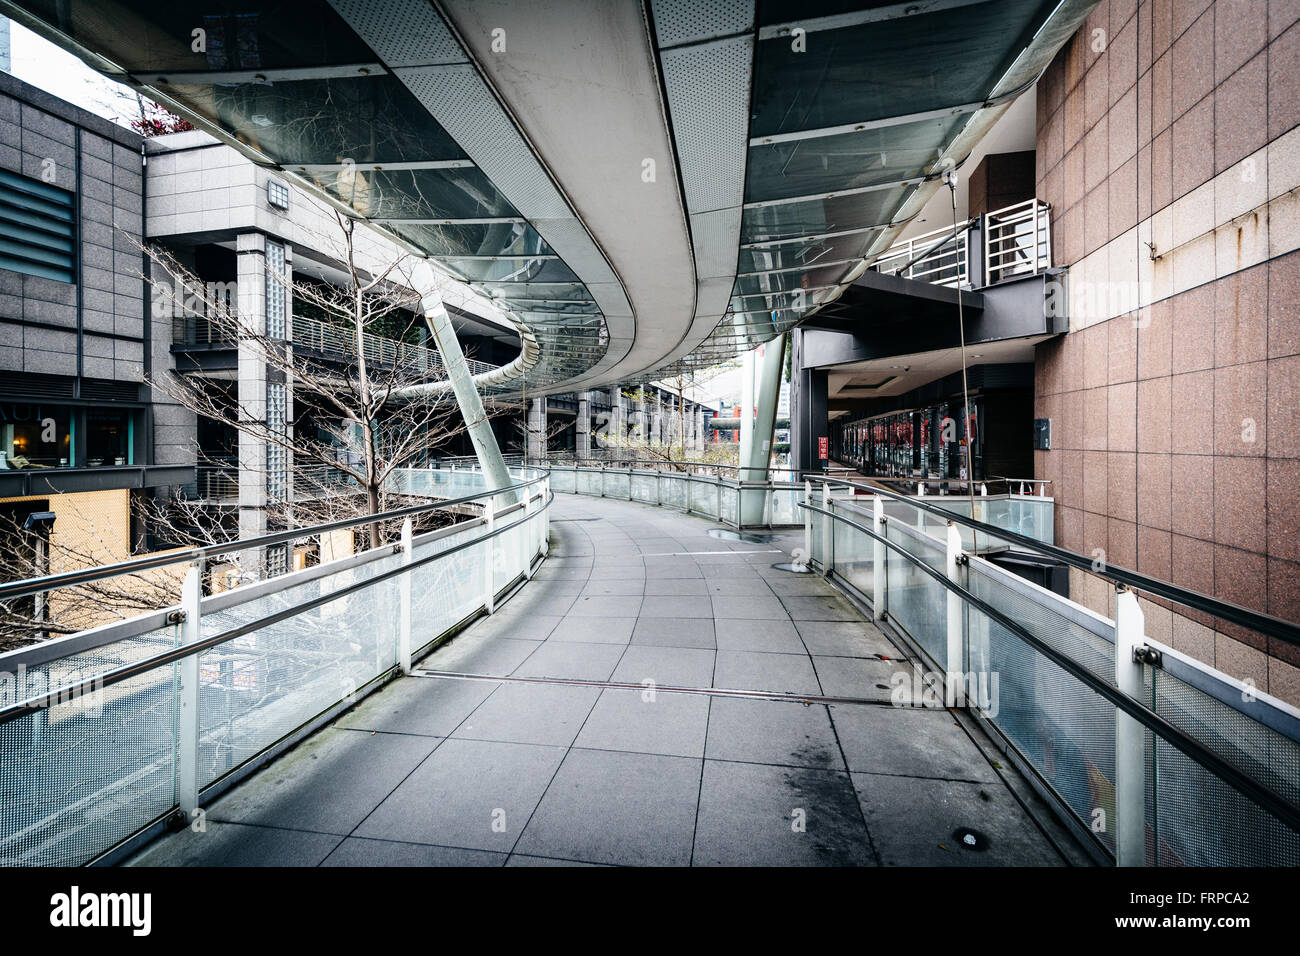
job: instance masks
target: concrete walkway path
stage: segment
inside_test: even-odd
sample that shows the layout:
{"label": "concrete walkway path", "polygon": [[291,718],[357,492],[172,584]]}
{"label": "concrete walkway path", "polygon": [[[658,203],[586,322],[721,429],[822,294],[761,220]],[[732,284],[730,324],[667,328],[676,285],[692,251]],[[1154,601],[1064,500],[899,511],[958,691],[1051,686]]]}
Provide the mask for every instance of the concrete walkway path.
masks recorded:
{"label": "concrete walkway path", "polygon": [[701,518],[627,502],[558,494],[552,509],[552,551],[534,578],[492,616],[482,619],[420,663],[418,673],[390,685],[207,808],[207,832],[174,834],[146,849],[134,862],[147,865],[539,865],[573,863],[663,865],[1060,865],[1066,861],[1022,807],[1028,789],[947,711],[890,706],[891,675],[913,669],[903,653],[821,578],[774,569],[803,538],[799,534],[747,542]]}

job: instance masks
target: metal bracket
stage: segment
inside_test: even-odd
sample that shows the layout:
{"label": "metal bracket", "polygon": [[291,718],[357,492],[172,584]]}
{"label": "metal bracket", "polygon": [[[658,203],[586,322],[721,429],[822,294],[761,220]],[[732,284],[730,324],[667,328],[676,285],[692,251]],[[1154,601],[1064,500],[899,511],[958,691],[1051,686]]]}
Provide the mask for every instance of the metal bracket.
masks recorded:
{"label": "metal bracket", "polygon": [[183,610],[174,610],[169,612],[166,618],[166,622],[169,624],[179,624],[185,622],[187,619],[187,613]]}
{"label": "metal bracket", "polygon": [[963,552],[957,555],[954,562],[959,566],[967,566],[969,562],[969,555]]}
{"label": "metal bracket", "polygon": [[1162,653],[1154,648],[1146,645],[1142,645],[1133,648],[1133,662],[1137,664],[1143,664],[1158,668],[1162,667]]}
{"label": "metal bracket", "polygon": [[400,543],[392,545],[392,554],[402,554],[404,550],[403,546]]}

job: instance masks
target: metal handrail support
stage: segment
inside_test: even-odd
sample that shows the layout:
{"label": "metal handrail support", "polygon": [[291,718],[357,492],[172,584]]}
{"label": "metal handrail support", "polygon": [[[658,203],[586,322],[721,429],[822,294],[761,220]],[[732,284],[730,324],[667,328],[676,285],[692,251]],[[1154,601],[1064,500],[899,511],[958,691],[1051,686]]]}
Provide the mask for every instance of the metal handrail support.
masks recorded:
{"label": "metal handrail support", "polygon": [[898,493],[883,487],[872,487],[842,479],[811,475],[809,480],[851,487],[870,494],[879,494],[928,512],[945,521],[952,521],[1005,542],[1011,543],[1120,584],[1164,598],[1173,602],[1300,647],[1300,625],[1242,607],[1107,563],[1104,567],[1097,569],[1093,558],[1076,553],[930,504],[922,499]]}
{"label": "metal handrail support", "polygon": [[[1300,808],[1204,746],[1180,728],[1146,707],[1123,690],[1113,687],[1080,663],[1028,631],[1025,627],[901,546],[886,539],[882,543],[947,589],[953,592],[969,607],[974,608],[1112,704],[1121,711],[1163,739],[1204,768],[1242,792],[1290,829],[1300,833]],[[810,504],[803,506],[840,521],[877,540],[875,532],[868,526]]]}

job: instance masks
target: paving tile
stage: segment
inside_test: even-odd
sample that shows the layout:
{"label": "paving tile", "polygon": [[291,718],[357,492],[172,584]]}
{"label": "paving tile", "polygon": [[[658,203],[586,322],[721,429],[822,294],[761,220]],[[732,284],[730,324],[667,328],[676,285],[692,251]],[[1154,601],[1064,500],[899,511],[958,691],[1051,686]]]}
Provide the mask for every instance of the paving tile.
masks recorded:
{"label": "paving tile", "polygon": [[555,615],[507,614],[504,611],[481,619],[473,625],[473,639],[480,640],[490,637],[504,637],[519,640],[539,641],[545,640],[562,618]]}
{"label": "paving tile", "polygon": [[694,865],[755,866],[846,866],[875,865],[875,858],[849,775],[845,772],[705,761],[694,849]]}
{"label": "paving tile", "polygon": [[419,664],[421,669],[500,676],[507,676],[521,663],[543,645],[541,641],[522,640],[500,637],[481,638],[471,631],[454,638],[450,642],[424,658]]}
{"label": "paving tile", "polygon": [[780,595],[780,599],[792,620],[799,621],[861,621],[861,615],[840,596]]}
{"label": "paving tile", "polygon": [[499,686],[494,682],[412,677],[403,677],[365,699],[353,710],[343,716],[335,723],[336,727],[370,731],[445,737]]}
{"label": "paving tile", "polygon": [[648,753],[699,758],[704,755],[706,733],[709,721],[710,700],[706,695],[637,691],[606,688],[588,717],[574,745],[580,748]]}
{"label": "paving tile", "polygon": [[644,591],[644,582],[643,578],[627,579],[620,579],[612,576],[610,577],[590,582],[581,593],[581,597],[598,596],[641,596]]}
{"label": "paving tile", "polygon": [[320,864],[327,867],[496,867],[506,865],[507,854],[480,850],[350,837],[346,839]]}
{"label": "paving tile", "polygon": [[805,655],[718,650],[713,686],[721,688],[799,694],[819,695],[821,691],[810,659]]}
{"label": "paving tile", "polygon": [[507,683],[503,684],[460,725],[452,736],[458,738],[563,746],[571,745],[601,692],[598,688],[537,683]]}
{"label": "paving tile", "polygon": [[773,593],[767,582],[762,578],[756,575],[749,578],[707,578],[707,593],[713,596],[721,596],[734,598],[748,596],[772,597]]}
{"label": "paving tile", "polygon": [[830,713],[851,771],[992,782],[998,779],[994,770],[947,710],[886,706],[835,704],[830,706]]}
{"label": "paving tile", "polygon": [[649,596],[644,598],[640,611],[641,618],[703,618],[712,619],[714,616],[710,597],[702,596],[691,596]]}
{"label": "paving tile", "polygon": [[569,612],[569,616],[578,617],[617,618],[635,618],[641,609],[643,598],[638,595],[612,595],[610,596],[601,596],[579,597]]}
{"label": "paving tile", "polygon": [[625,645],[549,641],[540,647],[516,669],[514,676],[529,677],[603,681],[608,680],[626,649]]}
{"label": "paving tile", "polygon": [[645,580],[644,591],[645,596],[703,596],[710,593],[709,586],[703,578],[653,578]]}
{"label": "paving tile", "polygon": [[702,578],[703,576],[695,562],[690,557],[671,557],[653,558],[647,557],[645,561],[645,570],[647,578],[669,579],[678,578]]}
{"label": "paving tile", "polygon": [[[1000,784],[971,783],[854,773],[852,777],[874,845],[883,865],[985,866],[998,865],[1031,866],[1060,866],[1063,861],[1008,791]],[[962,835],[972,828],[983,841],[970,848],[962,841]]]}
{"label": "paving tile", "polygon": [[798,654],[805,654],[804,645],[790,620],[782,619],[764,620],[721,619],[714,623],[718,649]]}
{"label": "paving tile", "polygon": [[365,820],[353,835],[373,838],[508,852],[515,843],[563,758],[564,748],[498,742],[448,739]]}
{"label": "paving tile", "polygon": [[604,867],[610,864],[600,864],[520,854],[516,853],[510,856],[505,865],[509,867]]}
{"label": "paving tile", "polygon": [[637,621],[630,641],[634,644],[713,649],[717,646],[714,635],[715,621],[705,618],[643,618]]}
{"label": "paving tile", "polygon": [[207,819],[347,835],[407,777],[438,745],[438,738],[400,734],[383,734],[333,728],[323,730],[276,760],[267,770],[244,781],[209,808]]}
{"label": "paving tile", "polygon": [[706,757],[713,759],[838,770],[846,769],[825,705],[793,702],[714,697],[710,709]]}
{"label": "paving tile", "polygon": [[208,823],[205,832],[197,833],[188,828],[154,844],[128,862],[133,866],[161,867],[167,866],[244,867],[302,867],[319,865],[343,839],[337,835],[214,821]]}
{"label": "paving tile", "polygon": [[651,679],[657,686],[710,687],[714,668],[714,651],[707,649],[650,646],[633,643],[628,648],[614,673],[613,681],[623,683],[642,683]]}
{"label": "paving tile", "polygon": [[899,650],[872,625],[861,621],[849,622],[799,621],[795,625],[809,653],[815,655],[850,657],[871,657],[880,654],[890,657],[904,657],[903,653]]}
{"label": "paving tile", "polygon": [[869,658],[815,656],[813,661],[823,693],[830,696],[886,701],[891,700],[895,687],[895,674],[902,674],[909,683],[914,670],[910,663],[899,661],[885,661]]}
{"label": "paving tile", "polygon": [[569,642],[615,644],[624,644],[629,641],[637,621],[636,617],[618,618],[603,618],[570,616],[562,619],[551,633],[549,640],[553,642]]}
{"label": "paving tile", "polygon": [[712,599],[714,617],[720,619],[740,619],[760,621],[786,621],[787,616],[781,601],[771,595],[756,595],[734,596],[713,594]]}
{"label": "paving tile", "polygon": [[700,778],[700,760],[688,758],[634,753],[574,749],[569,752],[515,848],[520,853],[585,861],[637,865],[688,865],[690,858]]}

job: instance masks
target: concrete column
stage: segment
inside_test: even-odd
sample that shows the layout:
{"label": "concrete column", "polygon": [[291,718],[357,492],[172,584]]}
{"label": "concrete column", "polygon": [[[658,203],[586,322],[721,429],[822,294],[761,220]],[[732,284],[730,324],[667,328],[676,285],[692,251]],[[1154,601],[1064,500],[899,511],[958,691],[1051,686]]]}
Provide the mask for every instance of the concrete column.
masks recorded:
{"label": "concrete column", "polygon": [[546,398],[537,398],[530,400],[527,415],[527,444],[530,461],[537,462],[544,462],[547,457],[546,439],[547,427]]}
{"label": "concrete column", "polygon": [[609,418],[606,428],[608,439],[607,444],[618,444],[626,437],[626,409],[622,391],[618,386],[608,389],[608,399],[610,407]]}
{"label": "concrete column", "polygon": [[590,393],[584,391],[579,393],[577,402],[576,441],[576,453],[578,458],[585,458],[590,457],[591,448],[590,433],[591,425],[590,402]]}

